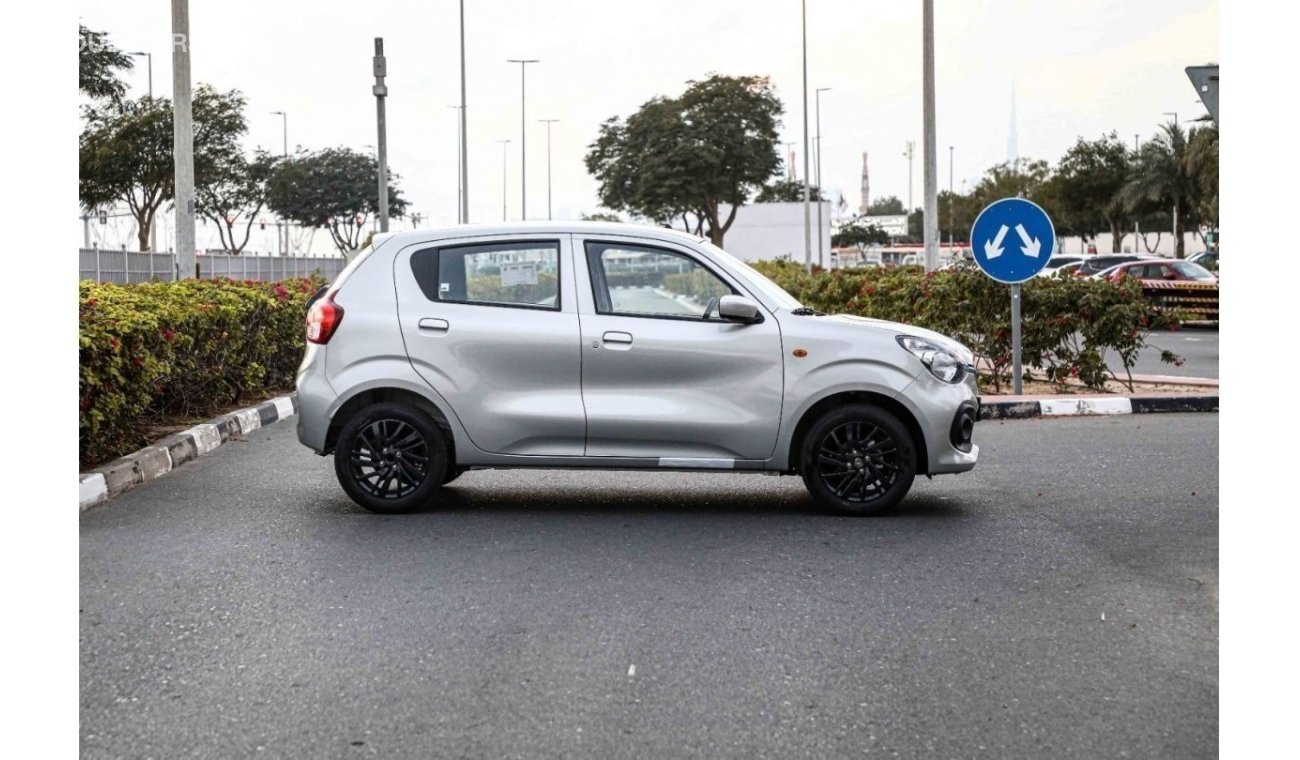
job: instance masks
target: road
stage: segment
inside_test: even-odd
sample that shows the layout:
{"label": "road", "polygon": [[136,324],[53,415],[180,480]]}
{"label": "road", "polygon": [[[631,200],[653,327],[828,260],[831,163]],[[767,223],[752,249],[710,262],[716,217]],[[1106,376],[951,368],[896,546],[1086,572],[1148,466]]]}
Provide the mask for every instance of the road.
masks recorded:
{"label": "road", "polygon": [[[1173,375],[1185,377],[1218,378],[1219,333],[1218,328],[1184,327],[1176,332],[1152,332],[1149,339],[1150,346],[1139,355],[1138,362],[1132,371],[1136,374]],[[1160,358],[1160,349],[1169,350],[1182,357],[1186,361],[1182,367],[1161,363]],[[1109,355],[1107,364],[1123,378],[1123,366],[1114,355]]]}
{"label": "road", "polygon": [[521,757],[821,757],[851,753],[911,757],[1213,757],[1218,741],[1218,416],[1202,414],[983,422],[976,427],[984,458],[973,473],[919,482],[899,515],[876,519],[836,518],[817,512],[797,479],[757,475],[488,471],[463,475],[438,509],[384,518],[355,509],[334,483],[331,462],[296,445],[291,422],[273,425],[81,517],[80,726],[84,756]]}

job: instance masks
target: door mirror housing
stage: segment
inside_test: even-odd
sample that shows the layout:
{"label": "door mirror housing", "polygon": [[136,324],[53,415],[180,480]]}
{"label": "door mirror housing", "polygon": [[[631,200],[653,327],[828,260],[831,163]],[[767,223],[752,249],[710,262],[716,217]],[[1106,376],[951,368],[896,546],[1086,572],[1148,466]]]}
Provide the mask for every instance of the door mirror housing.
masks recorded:
{"label": "door mirror housing", "polygon": [[744,324],[754,324],[762,322],[763,318],[757,304],[748,298],[736,295],[723,295],[720,300],[718,306],[719,317],[728,321]]}

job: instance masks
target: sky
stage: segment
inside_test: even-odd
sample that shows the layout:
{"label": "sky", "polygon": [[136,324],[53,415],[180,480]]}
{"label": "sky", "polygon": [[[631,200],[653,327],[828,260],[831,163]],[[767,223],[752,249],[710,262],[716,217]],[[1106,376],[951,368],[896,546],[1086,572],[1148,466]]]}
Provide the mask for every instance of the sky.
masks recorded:
{"label": "sky", "polygon": [[[605,118],[629,115],[652,96],[680,94],[688,81],[715,73],[768,75],[786,106],[781,140],[802,143],[800,3],[793,0],[663,0],[658,2],[466,0],[470,220],[502,219],[502,139],[509,139],[505,184],[506,216],[520,219],[520,67],[506,58],[541,59],[527,68],[527,217],[545,218],[547,211],[546,125],[538,119],[559,119],[552,127],[553,208],[556,219],[598,210],[597,185],[582,160]],[[1006,158],[1014,90],[1020,156],[1055,161],[1075,140],[1115,130],[1125,140],[1150,136],[1172,111],[1184,121],[1206,113],[1183,71],[1185,66],[1219,61],[1218,4],[1215,0],[935,0],[938,177],[941,190],[948,188],[950,145],[955,190]],[[455,223],[457,205],[458,3],[453,0],[373,0],[369,2],[224,0],[219,3],[191,2],[192,80],[245,93],[249,148],[282,149],[281,119],[271,111],[288,111],[289,149],[340,146],[369,151],[376,141],[372,69],[373,37],[383,36],[388,64],[387,122],[390,164],[424,226]],[[858,206],[862,152],[870,152],[872,198],[895,194],[906,202],[908,190],[907,140],[915,141],[913,205],[922,205],[921,2],[808,0],[809,129],[815,131],[812,90],[829,86],[821,97],[822,185],[843,191],[851,211]],[[125,50],[152,51],[154,94],[171,96],[170,16],[164,0],[80,0],[79,20]],[[147,90],[145,60],[125,76],[135,96]],[[128,221],[97,232],[110,245],[130,234]],[[320,234],[313,248],[328,248],[328,237]]]}

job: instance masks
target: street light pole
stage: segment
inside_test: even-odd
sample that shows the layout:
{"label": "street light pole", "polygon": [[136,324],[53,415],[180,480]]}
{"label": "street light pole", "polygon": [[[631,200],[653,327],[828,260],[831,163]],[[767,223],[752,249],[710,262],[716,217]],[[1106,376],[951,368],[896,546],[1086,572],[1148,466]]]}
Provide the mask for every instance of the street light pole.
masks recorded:
{"label": "street light pole", "polygon": [[148,84],[148,95],[151,100],[153,98],[152,77],[152,56],[151,52],[143,51],[137,51],[135,52],[127,52],[126,55],[134,56],[138,57],[143,56],[147,58]]}
{"label": "street light pole", "polygon": [[820,124],[820,94],[833,88],[825,87],[815,89],[816,115],[816,139],[815,178],[818,191],[817,208],[817,235],[818,265],[824,267],[823,256],[823,207],[824,194],[822,186],[821,165],[821,156],[822,150]]}
{"label": "street light pole", "polygon": [[[457,126],[457,149],[456,153],[457,157],[457,201],[456,205],[457,213],[457,220],[458,224],[464,224],[463,209],[463,179],[461,157],[461,145],[463,138],[461,131],[461,122],[458,117]],[[459,111],[462,107],[453,105],[447,107]]]}
{"label": "street light pole", "polygon": [[[288,154],[287,149],[287,112],[283,111],[272,111],[272,115],[280,115],[282,118],[282,156],[287,158]],[[290,255],[290,240],[288,219],[284,220],[283,229],[282,251],[285,256]]]}
{"label": "street light pole", "polygon": [[797,143],[797,141],[790,141],[784,143],[786,150],[785,158],[787,166],[787,177],[788,181],[793,182],[795,178],[793,155],[792,149]]}
{"label": "street light pole", "polygon": [[[1172,206],[1171,229],[1171,235],[1175,248],[1175,256],[1179,256],[1178,252],[1181,242],[1178,234],[1179,218],[1179,203],[1176,198]],[[1176,129],[1178,126],[1178,116],[1177,112],[1164,112],[1164,115],[1173,117],[1173,124]]]}
{"label": "street light pole", "polygon": [[914,146],[914,141],[907,141],[904,155],[908,160],[909,167],[908,172],[908,202],[906,212],[909,217],[913,209],[913,168]]}
{"label": "street light pole", "polygon": [[460,210],[461,223],[465,224],[469,223],[468,208],[468,175],[467,142],[466,78],[465,24],[464,0],[460,0],[459,6],[460,55],[461,92],[460,111],[460,160],[459,164],[461,205]]}
{"label": "street light pole", "polygon": [[178,271],[177,276],[181,278],[195,278],[195,207],[192,102],[190,70],[190,50],[191,40],[189,27],[188,0],[171,0],[173,75],[173,111],[174,203],[176,218],[176,250]]}
{"label": "street light pole", "polygon": [[953,256],[954,238],[954,226],[953,222],[955,202],[954,189],[954,146],[950,146],[950,176],[949,191],[950,195],[949,202],[949,255]]}
{"label": "street light pole", "polygon": [[374,44],[373,70],[375,81],[372,91],[376,98],[378,141],[377,139],[378,167],[377,173],[379,228],[379,232],[387,232],[389,227],[388,194],[386,127],[386,114],[385,103],[388,90],[385,83],[386,73],[386,59],[384,55],[382,37],[375,37]]}
{"label": "street light pole", "polygon": [[540,121],[547,124],[547,178],[548,220],[553,220],[552,191],[552,173],[551,150],[551,124],[560,120],[556,119],[541,119]]}
{"label": "street light pole", "polygon": [[527,209],[526,204],[526,73],[526,65],[530,63],[537,63],[539,59],[508,59],[507,62],[520,64],[521,68],[521,219],[526,220]]}
{"label": "street light pole", "polygon": [[507,178],[508,144],[512,141],[508,139],[499,139],[498,142],[502,144],[503,151],[502,176],[502,222],[506,221],[507,217]]}
{"label": "street light pole", "polygon": [[802,97],[804,159],[804,178],[803,189],[805,240],[805,264],[807,272],[811,275],[811,226],[809,172],[809,134],[807,56],[807,17],[806,10],[807,0],[802,0],[801,6],[802,16]]}
{"label": "street light pole", "polygon": [[[1140,217],[1135,214],[1134,227],[1134,235],[1135,237],[1133,249],[1133,253],[1139,253],[1138,248],[1140,236]],[[1138,160],[1140,152],[1140,134],[1135,132],[1135,149],[1134,158],[1135,162]]]}
{"label": "street light pole", "polygon": [[924,188],[923,236],[925,255],[925,266],[927,273],[938,269],[938,243],[937,162],[934,46],[934,0],[923,0],[923,70]]}

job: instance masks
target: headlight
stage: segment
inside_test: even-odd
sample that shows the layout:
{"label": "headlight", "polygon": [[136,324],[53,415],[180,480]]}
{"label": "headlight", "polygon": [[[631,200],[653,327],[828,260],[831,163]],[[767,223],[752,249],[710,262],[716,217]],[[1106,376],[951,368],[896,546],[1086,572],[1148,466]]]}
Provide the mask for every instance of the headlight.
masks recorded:
{"label": "headlight", "polygon": [[945,382],[956,383],[962,380],[966,371],[965,365],[956,357],[946,350],[926,340],[913,336],[899,335],[897,339],[901,347],[919,358],[934,376]]}

